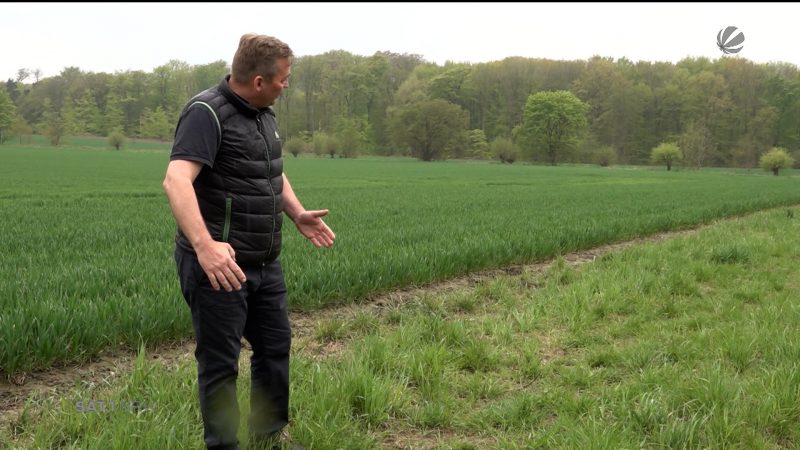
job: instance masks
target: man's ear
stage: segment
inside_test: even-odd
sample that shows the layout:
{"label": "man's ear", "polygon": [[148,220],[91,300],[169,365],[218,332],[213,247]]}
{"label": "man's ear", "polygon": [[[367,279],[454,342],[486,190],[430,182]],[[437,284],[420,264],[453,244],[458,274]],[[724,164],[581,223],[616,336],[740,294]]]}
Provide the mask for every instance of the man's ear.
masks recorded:
{"label": "man's ear", "polygon": [[256,75],[253,80],[253,86],[256,91],[260,91],[262,89],[266,83],[266,81],[263,76],[259,75]]}

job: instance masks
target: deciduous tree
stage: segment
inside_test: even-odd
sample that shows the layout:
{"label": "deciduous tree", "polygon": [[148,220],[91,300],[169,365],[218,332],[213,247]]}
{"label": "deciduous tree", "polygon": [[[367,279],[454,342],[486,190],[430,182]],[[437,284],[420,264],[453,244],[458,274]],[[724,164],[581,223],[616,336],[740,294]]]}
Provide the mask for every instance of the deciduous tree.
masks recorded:
{"label": "deciduous tree", "polygon": [[673,143],[662,143],[653,149],[651,153],[651,161],[655,164],[665,164],[669,172],[673,164],[678,161],[682,160],[683,156],[677,144]]}
{"label": "deciduous tree", "polygon": [[520,134],[521,141],[533,155],[543,155],[548,162],[553,165],[575,147],[586,128],[586,113],[589,107],[569,91],[550,91],[537,93],[529,96],[525,106]]}
{"label": "deciduous tree", "polygon": [[771,170],[775,176],[779,176],[779,170],[782,169],[791,167],[793,163],[793,159],[784,148],[774,147],[760,158],[760,167],[766,170]]}
{"label": "deciduous tree", "polygon": [[9,133],[9,129],[13,124],[16,118],[16,108],[8,93],[4,87],[0,87],[0,144],[2,144],[6,139],[7,134]]}
{"label": "deciduous tree", "polygon": [[392,118],[392,126],[397,142],[410,148],[413,156],[424,161],[429,161],[447,158],[446,150],[450,144],[460,138],[466,129],[468,119],[467,114],[461,107],[440,99],[433,99],[411,103],[401,109],[397,110]]}

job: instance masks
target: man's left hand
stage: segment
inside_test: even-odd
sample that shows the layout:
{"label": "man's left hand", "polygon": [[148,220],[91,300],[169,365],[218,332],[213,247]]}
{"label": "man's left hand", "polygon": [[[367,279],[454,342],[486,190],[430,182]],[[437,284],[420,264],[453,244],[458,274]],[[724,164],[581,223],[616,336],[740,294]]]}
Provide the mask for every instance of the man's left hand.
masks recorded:
{"label": "man's left hand", "polygon": [[332,246],[335,239],[335,235],[327,225],[321,218],[328,214],[329,210],[322,210],[304,211],[295,218],[294,222],[300,232],[317,247],[328,247]]}

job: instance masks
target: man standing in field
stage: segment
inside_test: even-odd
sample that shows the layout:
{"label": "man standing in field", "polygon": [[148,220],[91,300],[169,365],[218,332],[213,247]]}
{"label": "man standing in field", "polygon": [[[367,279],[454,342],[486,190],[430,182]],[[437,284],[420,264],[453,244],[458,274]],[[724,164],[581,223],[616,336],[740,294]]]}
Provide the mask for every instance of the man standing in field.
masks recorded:
{"label": "man standing in field", "polygon": [[331,247],[336,236],[322,219],[328,210],[305,211],[282,170],[281,144],[272,105],[287,86],[294,54],[287,45],[274,37],[247,33],[241,38],[231,66],[231,73],[216,86],[200,93],[188,102],[180,117],[163,186],[178,226],[175,256],[182,293],[190,308],[196,343],[199,395],[206,444],[208,449],[238,449],[239,407],[235,396],[241,338],[245,337],[252,345],[251,372],[252,377],[251,412],[248,423],[252,440],[275,442],[288,422],[290,327],[284,278],[278,257],[281,249],[281,227],[284,212],[316,247]]}

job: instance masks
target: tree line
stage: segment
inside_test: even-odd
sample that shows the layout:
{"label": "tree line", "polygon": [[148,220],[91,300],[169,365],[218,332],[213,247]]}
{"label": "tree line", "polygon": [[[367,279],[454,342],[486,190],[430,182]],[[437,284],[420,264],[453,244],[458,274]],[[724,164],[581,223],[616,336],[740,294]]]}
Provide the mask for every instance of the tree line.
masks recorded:
{"label": "tree line", "polygon": [[[289,88],[274,106],[289,152],[351,157],[361,154],[412,155],[424,160],[452,158],[498,158],[508,163],[520,159],[551,163],[578,162],[641,164],[649,162],[652,149],[666,142],[680,146],[686,165],[756,167],[761,156],[772,147],[780,147],[797,156],[800,151],[800,73],[795,65],[784,63],[756,64],[742,57],[686,58],[675,64],[600,57],[574,61],[513,57],[488,63],[472,64],[450,62],[440,65],[425,61],[420,55],[380,52],[365,57],[340,50],[295,58]],[[46,134],[55,145],[63,135],[116,135],[171,140],[180,110],[192,95],[219,82],[230,68],[223,60],[197,66],[174,60],[149,72],[129,71],[112,74],[87,72],[67,66],[59,75],[45,78],[26,69],[0,87],[0,141],[35,133]],[[544,137],[542,109],[555,97],[578,117],[565,141],[553,146]]]}

